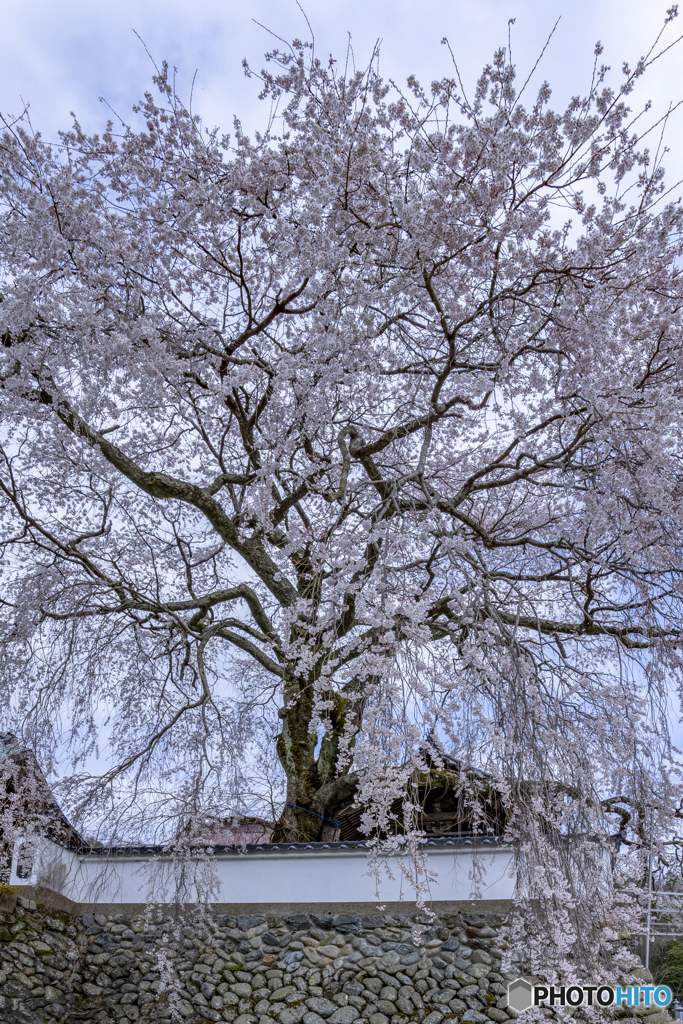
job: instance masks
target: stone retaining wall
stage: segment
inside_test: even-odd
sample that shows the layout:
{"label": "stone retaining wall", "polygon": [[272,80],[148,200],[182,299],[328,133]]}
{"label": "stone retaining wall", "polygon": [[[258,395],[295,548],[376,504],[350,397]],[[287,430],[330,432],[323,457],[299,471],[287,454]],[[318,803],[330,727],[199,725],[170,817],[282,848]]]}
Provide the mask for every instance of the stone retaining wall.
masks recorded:
{"label": "stone retaining wall", "polygon": [[[501,914],[446,913],[424,930],[417,947],[413,943],[414,914],[353,914],[218,915],[205,924],[162,915],[88,914],[76,918],[9,893],[0,894],[0,1021],[10,1024],[76,1024],[90,1020],[105,1024],[178,1019],[190,1024],[225,1021],[237,1024],[370,1024],[441,1024],[445,1020],[470,1024],[502,1024],[517,1014],[507,1006],[506,986],[524,967],[514,956],[506,971],[501,964],[508,945],[508,929]],[[662,1024],[670,1018],[662,1012],[648,1016],[648,1024]]]}

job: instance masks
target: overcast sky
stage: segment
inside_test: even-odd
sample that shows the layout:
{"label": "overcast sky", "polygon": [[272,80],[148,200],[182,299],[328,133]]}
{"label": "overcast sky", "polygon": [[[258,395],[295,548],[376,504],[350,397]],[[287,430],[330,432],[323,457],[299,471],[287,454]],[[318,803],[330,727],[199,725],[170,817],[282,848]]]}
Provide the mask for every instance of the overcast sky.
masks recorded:
{"label": "overcast sky", "polygon": [[[295,0],[4,0],[2,22],[3,50],[0,65],[0,111],[16,113],[29,102],[34,126],[49,135],[67,124],[72,109],[89,128],[97,129],[107,116],[98,99],[102,97],[122,115],[148,86],[153,68],[135,32],[139,33],[156,62],[166,59],[177,68],[182,92],[187,93],[195,71],[194,106],[206,122],[230,130],[235,112],[242,118],[246,130],[258,122],[257,82],[245,80],[240,63],[244,57],[258,70],[263,52],[275,42],[257,22],[286,39],[309,37],[308,26]],[[653,0],[301,0],[314,32],[317,54],[343,58],[350,33],[358,65],[366,61],[377,38],[382,40],[381,64],[384,74],[402,83],[412,71],[425,82],[450,72],[449,55],[439,40],[448,35],[465,81],[472,83],[497,46],[507,43],[507,19],[516,18],[511,42],[523,81],[559,16],[561,20],[538,73],[550,81],[557,103],[584,89],[589,79],[594,42],[601,40],[617,81],[622,60],[634,63],[655,38],[670,3]],[[679,70],[683,56],[683,46],[666,55],[653,70],[639,98],[651,98],[660,112],[683,96]],[[683,121],[679,116],[669,128],[667,140],[672,152],[666,164],[672,178],[683,177]],[[683,16],[670,27],[670,40],[683,31]]]}

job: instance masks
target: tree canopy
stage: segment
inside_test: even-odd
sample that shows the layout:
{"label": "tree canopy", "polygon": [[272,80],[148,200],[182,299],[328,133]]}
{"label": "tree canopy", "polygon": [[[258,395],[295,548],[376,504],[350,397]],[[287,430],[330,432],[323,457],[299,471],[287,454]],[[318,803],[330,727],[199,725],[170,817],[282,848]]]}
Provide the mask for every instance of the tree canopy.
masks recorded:
{"label": "tree canopy", "polygon": [[[266,133],[207,131],[176,94],[164,67],[128,124],[89,136],[77,123],[54,144],[8,117],[0,144],[0,399],[1,701],[5,720],[46,756],[68,740],[76,760],[74,802],[108,836],[125,826],[161,831],[196,816],[248,811],[273,818],[276,838],[316,840],[325,819],[356,794],[365,807],[366,828],[386,829],[390,803],[401,795],[410,820],[410,773],[425,767],[425,736],[463,765],[488,774],[505,804],[508,834],[537,852],[532,887],[555,902],[571,945],[570,911],[581,901],[561,853],[569,838],[613,832],[639,849],[646,825],[659,835],[678,798],[675,774],[661,767],[669,752],[665,711],[680,683],[683,565],[682,210],[666,190],[660,152],[640,144],[628,95],[665,43],[659,43],[613,87],[597,47],[590,89],[554,112],[546,83],[528,105],[505,49],[498,52],[469,99],[458,76],[400,92],[383,81],[374,62],[363,72],[340,71],[302,44],[269,55],[261,92],[275,110]],[[95,783],[83,772],[103,742],[112,766]]]}

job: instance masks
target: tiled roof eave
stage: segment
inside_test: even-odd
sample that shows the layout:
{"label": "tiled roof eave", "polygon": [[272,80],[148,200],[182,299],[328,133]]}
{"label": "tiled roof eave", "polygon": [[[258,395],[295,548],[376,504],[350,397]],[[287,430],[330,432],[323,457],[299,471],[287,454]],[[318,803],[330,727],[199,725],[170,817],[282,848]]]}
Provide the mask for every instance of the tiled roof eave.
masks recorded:
{"label": "tiled roof eave", "polygon": [[[272,854],[309,851],[322,853],[340,851],[367,851],[371,844],[366,840],[351,840],[349,841],[260,843],[256,844],[222,844],[202,846],[197,845],[197,849],[209,849],[214,855],[227,854],[237,855],[263,853]],[[163,855],[169,851],[163,846],[138,844],[133,846],[73,847],[80,856],[107,857],[131,857]],[[466,837],[451,837],[428,838],[419,842],[420,847],[435,848],[462,847],[512,847],[512,843],[499,837],[487,836],[468,836]]]}

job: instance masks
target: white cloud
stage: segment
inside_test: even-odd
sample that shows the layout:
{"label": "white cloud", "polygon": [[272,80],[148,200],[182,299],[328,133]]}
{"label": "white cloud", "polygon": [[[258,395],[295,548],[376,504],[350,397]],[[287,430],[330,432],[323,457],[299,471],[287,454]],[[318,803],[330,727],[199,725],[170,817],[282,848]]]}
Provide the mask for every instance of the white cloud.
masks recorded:
{"label": "white cloud", "polygon": [[[306,22],[295,0],[120,0],[116,5],[101,0],[6,0],[3,16],[3,57],[0,63],[0,109],[17,113],[23,100],[30,103],[34,125],[48,134],[68,124],[71,109],[94,131],[107,117],[97,98],[103,96],[122,116],[149,85],[152,66],[133,30],[144,39],[153,57],[177,66],[182,93],[187,95],[196,70],[195,107],[208,121],[230,131],[234,112],[243,118],[247,130],[258,117],[256,96],[258,82],[245,80],[241,66],[243,56],[260,69],[263,52],[276,42],[253,21],[261,22],[286,39],[309,36]],[[550,81],[558,103],[586,86],[590,75],[593,45],[598,38],[606,45],[603,59],[614,67],[616,81],[623,58],[634,64],[656,35],[668,4],[638,0],[307,0],[303,4],[314,29],[318,54],[343,59],[349,31],[359,65],[367,61],[376,39],[382,38],[382,70],[402,83],[411,71],[427,82],[449,72],[449,56],[439,40],[448,35],[465,80],[473,83],[481,67],[507,38],[507,19],[514,16],[513,51],[523,75],[531,68],[557,18],[563,18],[538,73]],[[667,54],[650,73],[642,98],[651,97],[661,111],[679,96],[679,50]],[[669,132],[671,176],[683,176],[683,146],[678,144],[680,117]],[[683,19],[669,28],[683,30]]]}

